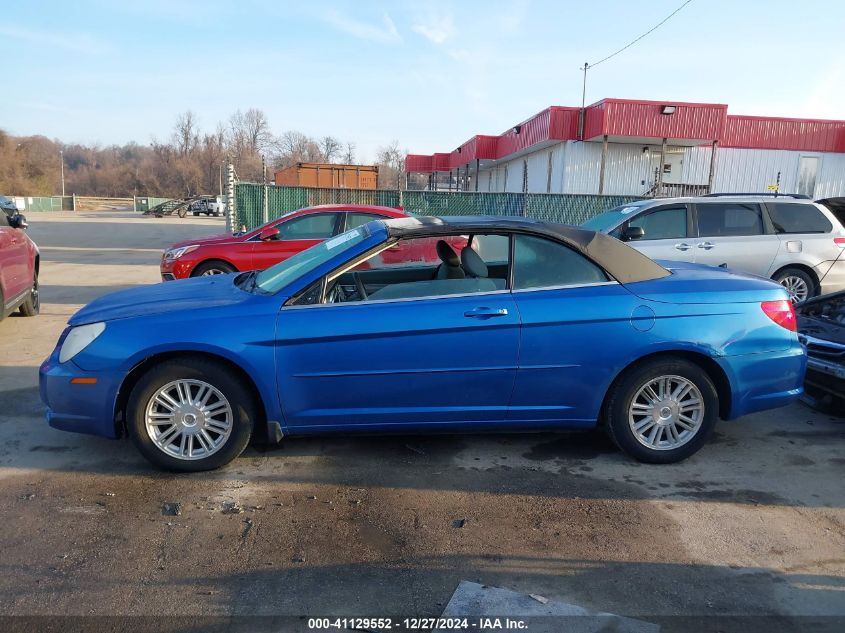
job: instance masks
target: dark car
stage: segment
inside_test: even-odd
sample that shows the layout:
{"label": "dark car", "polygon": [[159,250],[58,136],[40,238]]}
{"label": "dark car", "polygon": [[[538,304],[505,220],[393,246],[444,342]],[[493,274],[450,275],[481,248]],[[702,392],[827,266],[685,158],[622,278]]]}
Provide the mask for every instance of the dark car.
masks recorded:
{"label": "dark car", "polygon": [[0,320],[17,309],[25,316],[33,316],[39,313],[38,282],[39,252],[36,246],[25,233],[27,225],[25,217],[19,213],[14,201],[4,196],[0,196]]}
{"label": "dark car", "polygon": [[810,405],[845,413],[845,291],[807,301],[797,311],[799,339],[808,352],[808,367],[805,382],[805,393],[804,400]]}

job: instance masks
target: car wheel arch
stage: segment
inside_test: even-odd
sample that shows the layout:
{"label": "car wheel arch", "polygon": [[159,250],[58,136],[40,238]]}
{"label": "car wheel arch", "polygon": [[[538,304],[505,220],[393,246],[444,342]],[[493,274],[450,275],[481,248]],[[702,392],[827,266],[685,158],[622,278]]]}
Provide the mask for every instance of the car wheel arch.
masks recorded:
{"label": "car wheel arch", "polygon": [[803,263],[789,263],[781,266],[771,274],[770,278],[774,280],[776,276],[788,269],[798,269],[808,274],[812,280],[815,286],[815,290],[818,291],[820,282],[818,275],[814,269],[810,265]]}
{"label": "car wheel arch", "polygon": [[730,381],[723,368],[711,357],[704,353],[687,350],[661,350],[638,358],[622,368],[614,375],[605,392],[600,411],[600,424],[605,418],[606,406],[613,387],[625,374],[643,364],[657,360],[668,360],[681,359],[692,363],[704,370],[715,386],[719,401],[719,418],[725,419],[729,418],[732,401],[732,393]]}
{"label": "car wheel arch", "polygon": [[126,419],[126,410],[131,392],[144,374],[157,364],[169,360],[175,360],[198,359],[215,362],[224,366],[240,377],[256,402],[258,413],[253,430],[253,438],[264,441],[267,437],[267,407],[264,399],[254,380],[244,368],[232,360],[221,355],[207,352],[189,350],[191,351],[169,351],[157,353],[145,358],[131,368],[119,386],[114,408],[115,437],[123,437],[127,436]]}
{"label": "car wheel arch", "polygon": [[195,271],[201,266],[211,263],[221,263],[234,268],[236,272],[242,272],[238,266],[229,260],[223,257],[218,257],[216,256],[205,259],[198,261],[191,269],[190,277],[195,277]]}

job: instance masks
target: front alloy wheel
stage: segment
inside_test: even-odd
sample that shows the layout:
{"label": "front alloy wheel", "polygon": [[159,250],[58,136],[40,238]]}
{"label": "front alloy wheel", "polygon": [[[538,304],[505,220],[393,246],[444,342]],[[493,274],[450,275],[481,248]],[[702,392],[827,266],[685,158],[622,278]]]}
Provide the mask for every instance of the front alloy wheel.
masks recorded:
{"label": "front alloy wheel", "polygon": [[146,430],[153,443],[164,453],[183,460],[196,460],[206,458],[215,453],[225,444],[231,433],[233,425],[233,414],[231,405],[224,395],[215,387],[201,380],[175,380],[161,387],[150,399],[146,408]]}
{"label": "front alloy wheel", "polygon": [[163,469],[179,471],[201,471],[219,468],[237,457],[247,446],[258,414],[257,403],[253,395],[242,379],[229,367],[212,359],[190,357],[183,360],[175,359],[163,361],[149,369],[137,382],[130,394],[126,412],[127,430],[135,445],[150,462]]}

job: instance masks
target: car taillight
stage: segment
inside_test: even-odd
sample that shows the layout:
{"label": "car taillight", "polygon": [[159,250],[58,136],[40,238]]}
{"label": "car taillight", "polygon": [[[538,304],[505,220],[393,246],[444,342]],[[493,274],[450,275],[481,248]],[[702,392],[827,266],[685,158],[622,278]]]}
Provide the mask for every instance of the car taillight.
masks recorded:
{"label": "car taillight", "polygon": [[839,246],[841,247],[845,247],[845,237],[835,237],[834,239],[834,243]]}
{"label": "car taillight", "polygon": [[765,301],[760,304],[763,311],[771,320],[782,327],[791,331],[797,331],[796,316],[792,302],[788,300],[779,300],[777,301]]}

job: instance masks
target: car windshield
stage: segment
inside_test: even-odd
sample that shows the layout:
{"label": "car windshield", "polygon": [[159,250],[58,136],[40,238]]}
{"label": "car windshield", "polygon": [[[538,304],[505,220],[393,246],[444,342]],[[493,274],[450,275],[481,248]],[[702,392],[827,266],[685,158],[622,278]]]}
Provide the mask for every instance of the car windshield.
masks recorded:
{"label": "car windshield", "polygon": [[303,274],[323,264],[337,255],[344,252],[362,242],[369,234],[368,229],[363,225],[322,242],[296,254],[285,260],[258,273],[255,279],[255,287],[265,293],[271,294],[275,293]]}
{"label": "car windshield", "polygon": [[625,205],[621,205],[612,209],[605,211],[581,224],[582,227],[599,232],[606,232],[631,214],[639,210],[645,204],[650,201],[645,201],[638,203],[633,203]]}

